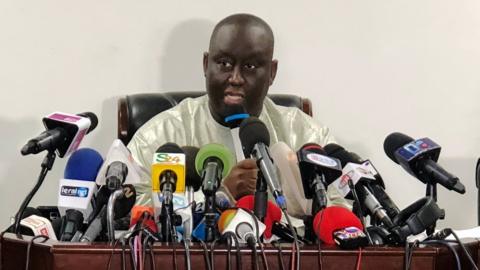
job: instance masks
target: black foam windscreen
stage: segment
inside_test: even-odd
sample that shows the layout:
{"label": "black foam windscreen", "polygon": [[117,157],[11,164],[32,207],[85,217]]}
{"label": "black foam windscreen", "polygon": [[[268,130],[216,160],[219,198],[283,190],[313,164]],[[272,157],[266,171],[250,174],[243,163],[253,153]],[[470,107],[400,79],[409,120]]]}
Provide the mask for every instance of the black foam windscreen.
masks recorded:
{"label": "black foam windscreen", "polygon": [[180,149],[182,149],[186,156],[186,186],[192,186],[195,192],[199,190],[202,184],[202,180],[200,175],[197,173],[195,165],[195,160],[199,149],[198,147],[190,146],[184,146]]}
{"label": "black foam windscreen", "polygon": [[156,151],[156,153],[183,153],[182,149],[176,144],[174,143],[169,142],[160,146]]}
{"label": "black foam windscreen", "polygon": [[240,126],[239,132],[239,136],[242,144],[245,156],[250,156],[250,155],[256,143],[262,143],[269,147],[270,142],[270,138],[268,130],[264,123],[256,117],[250,117],[244,120],[243,120]]}
{"label": "black foam windscreen", "polygon": [[343,147],[337,144],[332,143],[325,146],[324,149],[328,156],[330,156],[339,159],[341,163],[342,167],[344,167],[347,163],[351,163],[360,164],[363,162],[361,158],[357,155],[344,149]]}
{"label": "black foam windscreen", "polygon": [[98,119],[96,115],[94,113],[90,112],[85,112],[77,114],[80,116],[89,118],[91,123],[89,128],[87,132],[87,134],[94,130],[97,127],[98,123]]}
{"label": "black foam windscreen", "polygon": [[387,156],[393,161],[398,164],[398,162],[394,154],[396,150],[405,145],[413,141],[414,141],[414,139],[402,133],[398,132],[394,132],[387,136],[384,141],[384,150]]}

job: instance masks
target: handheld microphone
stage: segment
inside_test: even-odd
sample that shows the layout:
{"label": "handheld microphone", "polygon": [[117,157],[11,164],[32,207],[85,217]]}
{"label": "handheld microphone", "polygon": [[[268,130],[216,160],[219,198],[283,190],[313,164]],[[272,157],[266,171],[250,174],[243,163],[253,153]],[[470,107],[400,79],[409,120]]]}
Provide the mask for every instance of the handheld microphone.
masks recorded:
{"label": "handheld microphone", "polygon": [[257,160],[257,164],[263,177],[267,184],[278,206],[283,209],[286,209],[286,204],[282,189],[278,181],[277,173],[268,149],[270,142],[270,135],[264,123],[255,117],[249,117],[241,122],[239,134],[244,150],[245,156],[251,156]]}
{"label": "handheld microphone", "polygon": [[308,143],[301,147],[297,153],[298,157],[301,176],[305,197],[308,199],[314,199],[312,203],[312,215],[314,215],[320,210],[326,207],[327,203],[327,198],[326,191],[329,184],[330,184],[342,174],[341,166],[339,159],[328,157],[327,154],[320,145],[313,143]]}
{"label": "handheld microphone", "polygon": [[[348,229],[350,233],[356,229],[349,229],[352,227],[357,229],[357,231],[363,231],[363,227],[361,221],[352,212],[345,208],[336,206],[330,206],[318,212],[314,219],[314,230],[319,239],[327,244],[336,244],[341,245],[340,239],[334,240],[334,234],[339,231],[340,231],[336,238],[342,238],[341,233],[346,234],[340,230]],[[345,239],[350,248],[353,248],[367,245],[368,241],[365,235],[358,234],[345,237],[350,239]]]}
{"label": "handheld microphone", "polygon": [[387,213],[390,218],[394,218],[400,211],[397,206],[385,191],[385,186],[384,182],[382,178],[370,160],[364,160],[354,153],[346,150],[341,146],[333,143],[325,146],[326,152],[333,156],[337,156],[344,167],[349,163],[357,164],[361,164],[363,169],[364,169],[371,173],[374,177],[375,181],[366,180],[364,183],[371,192],[378,200]]}
{"label": "handheld microphone", "polygon": [[[276,222],[280,222],[282,215],[282,213],[279,207],[278,207],[273,203],[269,201],[267,203],[267,209],[265,217],[263,223],[265,224],[265,228],[264,235],[267,239],[271,238],[272,234],[272,228],[274,223]],[[254,210],[254,196],[252,195],[248,195],[241,198],[237,201],[236,206],[242,208],[250,210]]]}
{"label": "handheld microphone", "polygon": [[96,115],[90,112],[81,113],[76,115],[58,112],[55,112],[43,118],[43,123],[46,129],[47,130],[43,132],[38,136],[28,141],[26,145],[21,148],[21,155],[36,154],[45,150],[52,151],[56,150],[60,158],[70,154],[77,149],[84,136],[96,128],[98,121]]}
{"label": "handheld microphone", "polygon": [[60,213],[63,217],[68,209],[72,209],[80,211],[85,218],[92,213],[93,209],[92,203],[94,194],[96,193],[97,187],[95,180],[99,171],[99,170],[103,163],[103,159],[97,151],[89,148],[81,148],[74,152],[69,158],[65,167],[64,174],[64,178],[60,180],[59,184],[58,199],[57,204]]}
{"label": "handheld microphone", "polygon": [[[121,140],[115,139],[109,149],[106,156],[105,161],[98,174],[95,180],[97,184],[101,186],[106,185],[107,170],[111,164],[114,164],[114,162],[120,162],[126,165],[127,169],[124,171],[129,173],[124,178],[124,184],[131,184],[135,185],[140,183],[140,172],[141,170],[139,166],[133,159],[132,155],[128,149]],[[116,171],[121,175],[117,176],[120,177],[123,173],[120,171]]]}
{"label": "handheld microphone", "polygon": [[250,117],[250,116],[246,111],[243,105],[235,105],[226,107],[225,115],[226,115],[224,121],[226,125],[230,128],[233,143],[237,162],[239,162],[245,159],[245,156],[243,151],[242,144],[239,137],[239,126],[243,120]]}
{"label": "handheld microphone", "polygon": [[80,230],[83,224],[84,218],[83,214],[79,211],[74,209],[68,209],[65,214],[62,218],[61,228],[60,235],[60,241],[71,241],[76,232]]}
{"label": "handheld microphone", "polygon": [[20,221],[20,225],[24,227],[24,228],[28,228],[27,232],[29,231],[33,232],[33,236],[43,235],[48,237],[53,240],[57,241],[57,236],[56,238],[55,232],[50,221],[46,218],[34,214],[24,218]]}
{"label": "handheld microphone", "polygon": [[457,177],[449,173],[436,163],[439,157],[441,147],[430,139],[428,138],[424,138],[416,140],[404,134],[396,132],[387,136],[384,142],[384,148],[385,152],[390,159],[396,163],[401,165],[407,172],[424,183],[438,183],[450,190],[463,194],[465,193],[465,186],[461,183]]}

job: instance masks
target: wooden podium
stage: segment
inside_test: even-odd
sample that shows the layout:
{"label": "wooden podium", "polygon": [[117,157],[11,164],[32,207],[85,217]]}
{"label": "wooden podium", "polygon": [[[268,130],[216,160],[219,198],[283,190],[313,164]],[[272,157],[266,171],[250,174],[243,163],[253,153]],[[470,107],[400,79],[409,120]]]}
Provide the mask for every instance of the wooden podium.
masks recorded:
{"label": "wooden podium", "polygon": [[[89,244],[79,243],[60,242],[48,240],[42,243],[42,239],[36,239],[31,246],[29,270],[86,270],[107,269],[108,261],[112,261],[109,269],[121,269],[122,248],[118,246],[114,248],[108,244],[102,243]],[[322,245],[320,252],[317,246],[305,246],[301,248],[301,269],[355,269],[359,254],[359,250],[341,250],[334,246]],[[404,269],[404,263],[405,249],[400,247],[367,247],[361,251],[361,269]],[[456,269],[455,258],[449,249],[443,246],[429,246],[414,249],[412,258],[411,269]],[[14,234],[6,233],[1,240],[1,270],[19,270],[24,269],[27,256],[27,248],[33,237],[27,236],[19,238]],[[177,269],[186,269],[185,250],[182,244],[168,245],[161,243],[156,243],[153,247],[154,260],[156,269],[175,269],[173,260],[176,260]],[[289,269],[292,254],[290,244],[284,244],[282,248],[281,257],[278,249],[271,245],[265,245],[265,252],[269,269],[281,269],[280,258],[282,259],[285,269]],[[192,269],[207,269],[204,249],[198,244],[194,244],[190,249]],[[227,269],[227,248],[223,245],[216,245],[213,253],[214,269]],[[243,247],[240,254],[243,269],[253,269],[252,262],[254,258],[250,249]],[[473,240],[465,243],[474,260],[479,267],[479,241]],[[458,245],[454,245],[461,259],[462,269],[471,269],[471,265]],[[126,246],[126,269],[133,269],[130,260],[130,249]],[[236,249],[231,250],[231,261],[232,269],[236,269]],[[151,257],[147,255],[145,259],[145,270],[151,270]],[[258,251],[259,269],[263,269],[261,255]],[[210,257],[210,244],[208,244],[208,254]]]}

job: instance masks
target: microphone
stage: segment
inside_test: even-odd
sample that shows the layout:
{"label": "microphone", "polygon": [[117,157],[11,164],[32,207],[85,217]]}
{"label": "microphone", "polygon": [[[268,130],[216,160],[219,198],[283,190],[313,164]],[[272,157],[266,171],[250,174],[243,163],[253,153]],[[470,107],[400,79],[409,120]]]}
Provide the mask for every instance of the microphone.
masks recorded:
{"label": "microphone", "polygon": [[[269,201],[267,203],[267,209],[265,217],[263,223],[264,223],[266,227],[265,228],[264,234],[267,239],[271,238],[272,234],[272,228],[274,223],[279,222],[280,222],[282,215],[281,209],[278,207],[273,203]],[[242,208],[250,210],[254,210],[254,196],[252,195],[248,195],[241,198],[237,201],[236,206]]]}
{"label": "microphone", "polygon": [[202,179],[198,174],[195,167],[195,160],[199,151],[199,147],[189,146],[180,147],[185,154],[186,160],[185,164],[186,176],[186,193],[185,191],[187,207],[176,210],[177,214],[181,217],[182,221],[183,233],[183,238],[188,241],[190,241],[192,237],[193,228],[194,224],[193,215],[193,209],[195,209],[194,192],[198,191],[202,184]]}
{"label": "microphone", "polygon": [[[164,242],[171,242],[172,237],[176,237],[175,228],[178,222],[177,216],[174,215],[173,198],[173,193],[176,192],[181,194],[185,192],[185,168],[186,158],[184,153],[180,147],[173,143],[166,143],[158,148],[154,155],[152,165],[152,189],[154,193],[159,193],[161,190],[162,195],[160,199],[158,196],[153,196],[154,200],[154,205],[161,207],[160,212],[161,234]],[[183,199],[183,203],[181,207],[186,206],[184,197]]]}
{"label": "microphone", "polygon": [[[286,204],[278,178],[275,167],[269,153],[268,148],[270,141],[270,135],[264,123],[255,117],[251,117],[242,121],[239,132],[240,139],[242,143],[245,155],[246,156],[251,156],[257,160],[257,164],[259,168],[264,180],[267,184],[278,206],[283,209],[286,209]],[[259,189],[259,184],[257,184],[257,193]],[[265,205],[260,206],[265,210]],[[256,214],[260,213],[257,209]],[[264,201],[267,198],[263,198]]]}
{"label": "microphone", "polygon": [[242,144],[239,137],[239,126],[243,120],[250,117],[243,105],[239,104],[240,105],[235,105],[226,107],[225,112],[226,117],[225,117],[224,121],[228,127],[230,127],[231,134],[235,152],[237,162],[246,159],[243,151]]}
{"label": "microphone", "polygon": [[54,230],[51,223],[48,219],[35,214],[32,214],[25,218],[23,218],[20,222],[21,227],[22,225],[24,230],[20,230],[20,232],[26,232],[29,236],[31,231],[32,232],[34,236],[43,235],[48,237],[53,240],[57,241],[57,238]]}
{"label": "microphone", "polygon": [[260,236],[265,230],[265,225],[261,222],[253,215],[240,208],[236,209],[230,209],[223,211],[218,221],[218,227],[221,234],[224,235],[228,233],[235,235],[240,243],[247,243],[251,247],[255,247],[256,243],[256,227],[255,223],[259,224],[258,225],[258,235]]}
{"label": "microphone", "polygon": [[223,177],[229,174],[234,162],[234,158],[229,149],[222,145],[212,143],[201,147],[195,159],[195,163],[198,174],[201,175],[202,181],[202,190],[205,196],[205,211],[204,209],[206,236],[206,241],[213,241],[214,237],[215,222],[216,210],[215,212],[216,192]]}
{"label": "microphone", "polygon": [[[80,238],[80,242],[92,242],[96,240],[101,234],[105,229],[107,225],[107,209],[109,206],[108,201],[112,192],[106,186],[102,186],[97,193],[97,196],[95,201],[97,209],[96,210],[91,221],[82,237]],[[113,205],[113,220],[119,219],[124,217],[129,214],[132,208],[135,203],[136,197],[136,191],[133,185],[129,184],[124,184],[121,190],[123,195],[118,198]]]}
{"label": "microphone", "polygon": [[96,128],[98,121],[97,116],[93,113],[89,112],[81,113],[76,115],[67,113],[55,112],[43,118],[43,123],[46,129],[46,130],[36,137],[28,141],[27,144],[22,147],[21,151],[21,155],[36,154],[45,150],[52,151],[56,150],[60,158],[70,154],[77,149],[84,136]]}
{"label": "microphone", "polygon": [[[105,161],[98,174],[95,180],[97,184],[101,186],[106,185],[107,170],[112,163],[116,162],[120,162],[126,165],[127,169],[126,170],[127,174],[124,181],[125,184],[131,184],[135,185],[140,183],[140,172],[141,170],[139,166],[133,159],[132,155],[128,149],[121,140],[115,139],[109,149],[106,156]],[[123,174],[121,173],[117,171],[117,173]]]}
{"label": "microphone", "polygon": [[326,193],[327,187],[330,184],[342,174],[341,166],[339,159],[328,157],[327,154],[320,145],[313,143],[304,144],[297,153],[298,157],[301,176],[305,196],[308,200],[313,198],[312,207],[312,215],[314,215],[320,210],[326,207],[327,203],[327,197]]}
{"label": "microphone", "polygon": [[370,160],[364,160],[355,153],[347,151],[341,146],[337,144],[331,143],[324,147],[325,151],[331,155],[338,157],[342,165],[342,166],[346,166],[348,163],[361,164],[365,170],[369,171],[374,177],[376,181],[368,181],[364,182],[368,188],[378,200],[387,213],[390,218],[394,218],[400,211],[397,206],[385,191],[385,185],[383,179],[375,168]]}
{"label": "microphone", "polygon": [[385,152],[390,159],[396,163],[401,165],[407,172],[424,183],[438,183],[450,190],[463,194],[465,193],[465,186],[461,183],[457,177],[449,173],[436,163],[439,157],[441,147],[430,139],[428,138],[424,138],[416,140],[404,134],[396,132],[387,136],[384,142],[384,148]]}
{"label": "microphone", "polygon": [[344,248],[356,248],[365,246],[368,244],[368,240],[363,232],[363,227],[361,221],[352,212],[345,208],[336,206],[330,206],[318,212],[315,217],[313,222],[314,226],[314,230],[318,238],[326,244],[336,244]]}
{"label": "microphone", "polygon": [[60,234],[60,241],[71,241],[76,232],[80,230],[83,224],[84,218],[83,214],[79,211],[74,209],[68,209],[65,214],[62,218]]}
{"label": "microphone", "polygon": [[97,190],[97,186],[95,182],[99,170],[103,163],[103,159],[97,151],[89,148],[81,148],[74,152],[69,158],[66,164],[64,172],[64,177],[59,182],[58,199],[57,203],[60,214],[64,216],[67,210],[71,209],[79,211],[85,217],[89,216],[93,210],[92,201],[93,203],[93,197]]}

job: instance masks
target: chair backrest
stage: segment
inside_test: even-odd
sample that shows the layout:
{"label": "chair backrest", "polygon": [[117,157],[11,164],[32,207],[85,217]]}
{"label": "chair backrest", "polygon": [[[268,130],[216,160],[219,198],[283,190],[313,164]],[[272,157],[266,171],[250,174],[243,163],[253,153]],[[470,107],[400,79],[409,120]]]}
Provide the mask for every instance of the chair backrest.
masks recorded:
{"label": "chair backrest", "polygon": [[[195,98],[206,94],[206,92],[198,91],[194,91],[190,92],[178,92],[156,93],[145,93],[123,96],[118,101],[118,106],[117,110],[118,124],[117,137],[126,145],[131,140],[137,129],[154,116],[163,111],[171,108],[176,105],[184,99],[188,97]],[[297,107],[307,114],[312,116],[312,110],[311,101],[307,98],[303,98],[295,95],[279,94],[270,94],[269,96],[275,104],[283,106],[293,107]]]}

